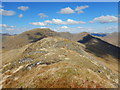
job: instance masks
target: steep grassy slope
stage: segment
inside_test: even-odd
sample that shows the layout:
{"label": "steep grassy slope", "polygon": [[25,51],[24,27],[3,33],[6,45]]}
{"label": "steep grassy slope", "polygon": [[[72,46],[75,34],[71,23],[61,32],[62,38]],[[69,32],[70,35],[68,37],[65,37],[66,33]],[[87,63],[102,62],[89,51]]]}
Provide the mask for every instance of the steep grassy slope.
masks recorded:
{"label": "steep grassy slope", "polygon": [[86,48],[86,50],[95,54],[96,56],[104,58],[106,57],[107,58],[110,56],[115,57],[113,58],[119,59],[119,54],[120,48],[111,44],[108,43],[104,41],[99,38],[91,36],[92,35],[88,35],[84,37],[83,40],[79,40],[78,42],[85,44]]}
{"label": "steep grassy slope", "polygon": [[103,63],[107,66],[112,70],[117,73],[119,72],[120,74],[120,71],[118,71],[118,64],[120,63],[119,59],[120,59],[119,55],[120,51],[120,48],[109,43],[100,39],[99,37],[95,37],[90,35],[85,36],[82,40],[77,41],[84,44],[85,46],[85,51],[87,51],[91,56],[95,56],[98,61],[102,61],[102,63]]}
{"label": "steep grassy slope", "polygon": [[[3,71],[3,78],[2,82],[4,88],[31,88],[102,88],[113,88],[117,87],[118,83],[118,78],[116,74],[114,73],[103,64],[100,61],[96,60],[94,56],[91,56],[84,50],[85,46],[79,43],[65,39],[57,37],[47,37],[36,42],[23,47],[20,49],[15,49],[12,51],[5,52],[3,55],[8,57],[3,57],[4,62]],[[16,51],[20,54],[15,57],[17,58],[11,58],[11,55],[7,55],[10,54],[16,55]],[[9,57],[10,61],[6,61]],[[10,52],[14,52],[15,53],[10,53]]]}

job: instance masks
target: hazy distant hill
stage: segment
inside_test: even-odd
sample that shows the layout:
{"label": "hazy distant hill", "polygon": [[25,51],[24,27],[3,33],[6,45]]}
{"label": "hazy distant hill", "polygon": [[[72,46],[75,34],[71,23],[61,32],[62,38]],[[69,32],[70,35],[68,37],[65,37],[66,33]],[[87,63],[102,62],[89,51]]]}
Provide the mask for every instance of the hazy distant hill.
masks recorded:
{"label": "hazy distant hill", "polygon": [[115,32],[113,33],[112,33],[102,38],[104,40],[112,44],[120,47],[120,38],[119,40],[120,37],[119,36],[120,32]]}
{"label": "hazy distant hill", "polygon": [[90,33],[85,32],[74,34],[72,34],[68,32],[60,32],[58,36],[69,39],[75,41],[77,41],[83,39],[83,37],[84,37]]}

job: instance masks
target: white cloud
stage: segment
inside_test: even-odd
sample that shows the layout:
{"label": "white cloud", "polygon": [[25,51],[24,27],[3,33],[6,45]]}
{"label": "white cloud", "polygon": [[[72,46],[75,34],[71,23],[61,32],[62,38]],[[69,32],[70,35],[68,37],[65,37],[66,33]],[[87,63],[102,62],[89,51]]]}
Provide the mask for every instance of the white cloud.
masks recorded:
{"label": "white cloud", "polygon": [[10,30],[16,30],[13,28],[8,28],[4,29],[9,31]]}
{"label": "white cloud", "polygon": [[66,29],[70,27],[67,26],[62,26],[59,28]]}
{"label": "white cloud", "polygon": [[84,13],[84,11],[78,11],[79,15],[81,13]]}
{"label": "white cloud", "polygon": [[91,32],[95,29],[94,28],[84,27],[70,27],[66,26],[62,26],[60,27],[56,27],[58,28],[54,29],[54,31],[63,32],[78,33],[83,32]]}
{"label": "white cloud", "polygon": [[[47,20],[48,24],[49,22],[53,24],[63,25],[61,24],[66,25],[79,24],[85,24],[85,22],[81,21],[77,21],[70,19],[66,19],[68,20],[64,21],[60,19],[52,19],[52,20],[48,22]],[[46,21],[45,20],[45,22],[46,22]]]}
{"label": "white cloud", "polygon": [[63,8],[57,13],[66,14],[72,14],[77,12],[78,13],[84,13],[83,9],[89,8],[89,6],[85,5],[87,6],[77,6],[75,9],[75,10],[69,7]]}
{"label": "white cloud", "polygon": [[0,8],[3,8],[4,6],[3,7],[0,3]]}
{"label": "white cloud", "polygon": [[118,30],[118,26],[111,26],[104,28],[107,30],[112,30],[113,31]]}
{"label": "white cloud", "polygon": [[21,18],[23,17],[23,14],[19,14],[18,17]]}
{"label": "white cloud", "polygon": [[5,24],[0,24],[0,27],[7,28],[13,28],[17,26],[9,26]]}
{"label": "white cloud", "polygon": [[112,26],[104,27],[102,26],[98,28],[99,27],[93,27],[95,28],[91,27],[87,27],[75,26],[77,27],[70,26],[72,27],[68,26],[70,27],[66,26],[57,26],[59,27],[55,27],[51,29],[58,32],[64,32],[77,33],[83,32],[94,33],[92,32],[97,33],[105,33],[118,32],[118,26]]}
{"label": "white cloud", "polygon": [[44,18],[49,17],[47,15],[43,13],[40,13],[37,15],[41,17],[39,18]]}
{"label": "white cloud", "polygon": [[59,12],[59,13],[64,14],[70,14],[75,13],[74,10],[69,7],[65,7],[67,8],[62,8]]}
{"label": "white cloud", "polygon": [[86,31],[90,31],[88,32],[95,30],[94,28],[90,28],[84,27],[75,27],[83,31],[83,32]]}
{"label": "white cloud", "polygon": [[60,19],[52,19],[51,23],[52,21],[52,24],[65,24],[65,22]]}
{"label": "white cloud", "polygon": [[89,8],[89,6],[85,5],[87,6],[77,6],[75,10],[76,11],[79,13],[84,13],[83,9]]}
{"label": "white cloud", "polygon": [[27,6],[21,6],[17,8],[23,11],[25,11],[29,9],[29,7]]}
{"label": "white cloud", "polygon": [[117,23],[118,21],[118,17],[108,15],[106,16],[102,16],[94,18],[91,22],[90,20],[90,23],[96,23],[94,22],[105,23]]}
{"label": "white cloud", "polygon": [[34,25],[43,26],[47,26],[47,24],[43,22],[33,22],[29,24]]}
{"label": "white cloud", "polygon": [[0,27],[7,27],[7,25],[5,24],[0,24]]}
{"label": "white cloud", "polygon": [[42,28],[49,28],[47,27],[39,27]]}
{"label": "white cloud", "polygon": [[15,26],[8,26],[12,28],[17,27]]}
{"label": "white cloud", "polygon": [[76,6],[78,7],[74,10],[77,11],[82,10],[89,7],[90,6]]}
{"label": "white cloud", "polygon": [[60,19],[54,19],[50,20],[47,20],[43,22],[35,22],[29,23],[33,25],[47,26],[49,24],[64,25],[68,25],[79,24],[85,24],[85,22],[81,21],[77,21],[70,19],[66,19],[68,20],[64,21]]}
{"label": "white cloud", "polygon": [[52,24],[52,21],[48,20],[47,20],[45,21],[44,22],[44,23],[48,23]]}
{"label": "white cloud", "polygon": [[0,24],[0,28],[1,26],[3,30],[15,30],[15,27],[17,26],[11,26],[4,24]]}
{"label": "white cloud", "polygon": [[12,16],[16,14],[14,11],[8,10],[0,9],[0,15],[8,16]]}
{"label": "white cloud", "polygon": [[79,27],[81,26],[77,27],[77,28],[82,29],[84,27]]}
{"label": "white cloud", "polygon": [[66,24],[85,24],[85,22],[81,21],[77,21],[70,19],[69,18],[66,22]]}

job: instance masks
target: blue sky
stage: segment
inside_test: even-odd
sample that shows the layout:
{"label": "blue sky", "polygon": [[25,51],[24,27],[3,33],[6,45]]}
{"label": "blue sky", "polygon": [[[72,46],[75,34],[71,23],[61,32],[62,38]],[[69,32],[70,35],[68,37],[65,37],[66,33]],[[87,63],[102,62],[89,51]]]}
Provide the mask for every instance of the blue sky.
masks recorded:
{"label": "blue sky", "polygon": [[108,32],[106,33],[116,32],[118,27],[117,25],[118,7],[118,3],[116,2],[21,2],[17,3],[13,2],[3,2],[1,8],[2,6],[1,12],[2,10],[1,16],[2,14],[2,22],[1,26],[3,27],[2,32],[5,33],[17,34],[34,28],[44,28],[46,27],[51,29],[55,31],[62,32],[66,32],[77,33],[85,31],[86,32]]}
{"label": "blue sky", "polygon": [[[73,0],[0,0],[3,2],[73,2]],[[74,0],[74,2],[119,2],[119,0]]]}

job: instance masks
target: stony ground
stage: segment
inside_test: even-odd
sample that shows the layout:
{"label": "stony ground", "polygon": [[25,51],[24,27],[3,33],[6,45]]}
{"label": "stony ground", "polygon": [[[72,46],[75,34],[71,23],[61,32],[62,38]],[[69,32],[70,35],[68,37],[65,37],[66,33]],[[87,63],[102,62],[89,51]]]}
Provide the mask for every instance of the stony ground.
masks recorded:
{"label": "stony ground", "polygon": [[3,53],[3,66],[2,75],[3,77],[1,82],[0,82],[3,86],[5,88],[117,88],[118,86],[118,77],[116,73],[115,73],[108,67],[99,60],[99,62],[95,56],[91,55],[84,50],[85,46],[82,44],[66,39],[55,37],[49,37],[41,40],[32,44],[29,44],[19,49],[16,49],[8,51]]}

